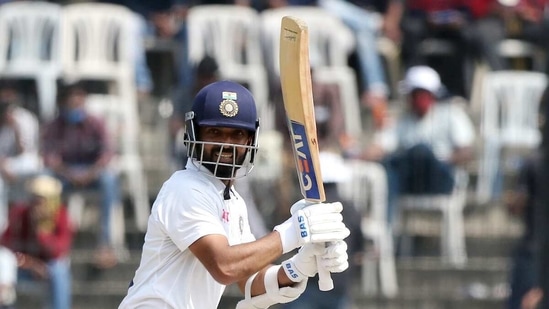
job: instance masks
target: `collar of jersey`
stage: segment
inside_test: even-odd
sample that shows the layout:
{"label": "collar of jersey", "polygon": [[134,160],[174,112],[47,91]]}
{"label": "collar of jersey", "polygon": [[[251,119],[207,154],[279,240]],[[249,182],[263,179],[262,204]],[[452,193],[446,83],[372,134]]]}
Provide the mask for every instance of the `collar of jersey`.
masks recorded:
{"label": "collar of jersey", "polygon": [[214,176],[212,172],[206,168],[199,168],[199,164],[195,162],[195,163],[191,162],[191,160],[189,160],[186,165],[186,169],[192,171],[196,172],[196,173],[205,177],[216,187],[216,189],[222,192],[225,190],[225,185],[221,180]]}

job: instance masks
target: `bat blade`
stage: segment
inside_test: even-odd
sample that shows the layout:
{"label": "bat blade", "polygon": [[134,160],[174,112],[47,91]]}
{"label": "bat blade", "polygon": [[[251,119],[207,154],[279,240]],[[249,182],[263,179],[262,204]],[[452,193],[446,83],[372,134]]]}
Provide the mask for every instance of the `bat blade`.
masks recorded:
{"label": "bat blade", "polygon": [[[302,21],[294,17],[284,16],[281,21],[280,44],[280,76],[284,105],[288,122],[288,128],[293,147],[293,151],[301,192],[305,200],[312,203],[325,201],[325,195],[320,168],[320,163],[312,90],[312,85],[309,58],[309,42],[307,25]],[[328,271],[319,267],[319,290],[326,291],[333,289],[333,282]]]}
{"label": "bat blade", "polygon": [[288,128],[292,142],[295,161],[302,195],[307,200],[313,202],[321,202],[325,201],[325,196],[321,173],[315,120],[308,46],[308,28],[304,22],[294,17],[284,16],[281,23],[280,44],[280,78],[284,104],[288,122]]}

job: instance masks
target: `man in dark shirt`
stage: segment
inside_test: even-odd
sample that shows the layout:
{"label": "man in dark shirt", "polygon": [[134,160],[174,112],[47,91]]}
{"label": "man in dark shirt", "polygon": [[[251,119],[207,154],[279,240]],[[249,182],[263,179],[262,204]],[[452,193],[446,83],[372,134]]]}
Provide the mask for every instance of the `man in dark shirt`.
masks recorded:
{"label": "man in dark shirt", "polygon": [[58,116],[50,123],[45,126],[42,138],[42,153],[46,168],[62,181],[66,192],[85,189],[99,189],[102,198],[101,209],[99,248],[96,258],[98,268],[106,268],[114,266],[116,259],[112,246],[110,216],[112,209],[120,204],[119,181],[115,172],[109,164],[114,154],[106,127],[102,120],[87,112],[85,106],[87,92],[82,81],[61,87],[59,102],[60,111]]}

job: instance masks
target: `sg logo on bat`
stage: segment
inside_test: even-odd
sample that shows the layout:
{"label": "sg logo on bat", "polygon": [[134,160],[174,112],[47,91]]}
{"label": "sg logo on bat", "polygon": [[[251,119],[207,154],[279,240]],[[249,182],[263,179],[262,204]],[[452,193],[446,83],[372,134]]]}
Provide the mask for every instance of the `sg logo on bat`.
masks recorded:
{"label": "sg logo on bat", "polygon": [[304,126],[296,121],[290,121],[291,125],[293,144],[299,160],[299,171],[300,175],[299,180],[302,184],[305,191],[306,199],[320,199],[319,185],[316,181],[316,172],[312,161],[311,154],[307,140],[306,131]]}

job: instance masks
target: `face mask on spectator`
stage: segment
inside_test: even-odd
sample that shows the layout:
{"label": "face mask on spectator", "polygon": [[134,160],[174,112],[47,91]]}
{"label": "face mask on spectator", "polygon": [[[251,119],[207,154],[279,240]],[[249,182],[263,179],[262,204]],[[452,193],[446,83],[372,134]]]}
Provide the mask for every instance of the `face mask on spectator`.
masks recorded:
{"label": "face mask on spectator", "polygon": [[85,110],[82,108],[73,108],[75,109],[70,109],[65,111],[65,119],[68,123],[75,124],[81,123],[85,118],[86,116]]}
{"label": "face mask on spectator", "polygon": [[426,90],[421,89],[417,89],[412,92],[411,97],[411,105],[413,110],[419,117],[423,117],[428,112],[430,108],[434,103],[434,95],[430,92]]}

